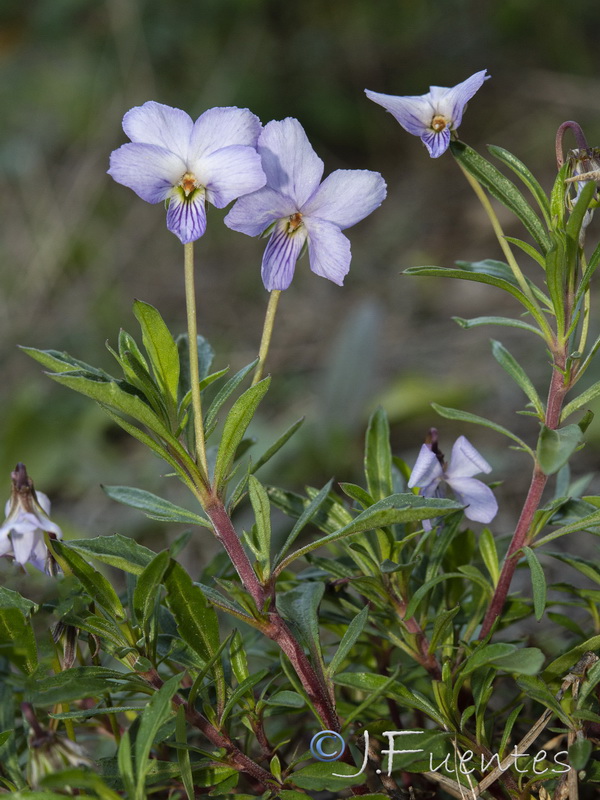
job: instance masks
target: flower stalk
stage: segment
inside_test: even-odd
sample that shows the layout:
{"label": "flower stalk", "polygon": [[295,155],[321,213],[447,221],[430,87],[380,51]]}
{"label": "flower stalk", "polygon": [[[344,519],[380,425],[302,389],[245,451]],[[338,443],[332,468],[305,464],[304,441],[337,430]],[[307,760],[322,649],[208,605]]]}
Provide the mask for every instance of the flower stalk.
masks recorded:
{"label": "flower stalk", "polygon": [[198,359],[197,326],[195,289],[194,266],[194,247],[193,242],[184,244],[184,268],[188,337],[190,377],[194,426],[195,447],[197,462],[203,472],[203,476],[208,482],[208,470],[202,409]]}
{"label": "flower stalk", "polygon": [[259,360],[254,373],[252,384],[253,386],[261,380],[263,375],[264,367],[269,350],[271,340],[274,326],[274,322],[281,294],[281,290],[274,289],[270,293],[263,329],[259,352]]}

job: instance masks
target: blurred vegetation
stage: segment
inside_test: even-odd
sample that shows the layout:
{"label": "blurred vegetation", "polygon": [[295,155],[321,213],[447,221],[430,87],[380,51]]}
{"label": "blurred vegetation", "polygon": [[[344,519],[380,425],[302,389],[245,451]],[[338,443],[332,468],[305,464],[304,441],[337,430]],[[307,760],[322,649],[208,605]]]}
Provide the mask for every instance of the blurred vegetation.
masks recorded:
{"label": "blurred vegetation", "polygon": [[[483,67],[492,75],[470,107],[460,132],[477,149],[492,141],[518,154],[549,189],[553,178],[554,133],[561,121],[575,117],[585,128],[591,145],[600,143],[600,5],[589,0],[504,0],[489,4],[465,0],[305,0],[299,4],[268,0],[3,0],[0,8],[0,217],[0,356],[2,364],[0,471],[8,495],[10,470],[19,459],[58,505],[57,519],[67,531],[92,535],[120,531],[153,534],[147,523],[105,499],[100,482],[133,484],[157,491],[162,466],[119,434],[99,410],[42,377],[38,368],[16,349],[17,344],[60,349],[111,369],[104,341],[115,341],[120,325],[135,331],[130,306],[135,296],[157,305],[176,334],[185,327],[181,245],[165,228],[163,209],[147,205],[105,175],[110,151],[126,140],[119,123],[126,110],[151,99],[186,109],[194,117],[213,105],[249,106],[263,120],[298,117],[329,172],[340,167],[380,170],[388,182],[389,196],[382,208],[350,232],[354,263],[343,290],[312,275],[303,261],[282,302],[269,368],[281,377],[274,386],[260,433],[273,438],[302,413],[308,417],[303,435],[277,463],[277,482],[292,486],[304,480],[353,479],[360,464],[361,442],[367,411],[382,398],[392,417],[397,451],[411,461],[428,426],[438,424],[448,449],[456,432],[436,418],[427,403],[462,404],[477,413],[512,414],[523,405],[488,354],[490,334],[539,361],[540,380],[547,375],[546,359],[536,343],[498,330],[461,331],[450,319],[500,311],[494,290],[400,277],[404,266],[500,256],[481,211],[449,155],[432,162],[420,144],[363,95],[364,88],[395,94],[422,94],[433,84],[453,85]],[[237,368],[255,358],[266,300],[259,273],[263,244],[227,230],[221,223],[224,213],[210,209],[208,231],[197,247],[200,329],[219,351],[219,366]],[[468,432],[497,468],[494,478],[508,477],[504,444],[479,432]],[[519,502],[521,486],[511,467],[506,493]],[[511,221],[501,214],[509,233],[521,235]],[[582,463],[593,463],[590,447]]]}

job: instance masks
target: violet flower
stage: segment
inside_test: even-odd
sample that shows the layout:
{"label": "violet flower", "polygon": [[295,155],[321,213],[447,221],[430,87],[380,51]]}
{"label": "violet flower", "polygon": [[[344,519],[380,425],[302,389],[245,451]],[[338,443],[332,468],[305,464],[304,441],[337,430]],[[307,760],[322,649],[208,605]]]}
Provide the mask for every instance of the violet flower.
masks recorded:
{"label": "violet flower", "polygon": [[449,485],[459,501],[466,506],[464,513],[468,519],[479,522],[488,523],[492,521],[498,510],[497,500],[490,488],[472,476],[482,472],[489,473],[492,468],[488,463],[464,436],[460,436],[453,445],[450,461],[448,466],[440,460],[441,454],[426,443],[422,446],[408,483],[408,488],[420,487],[420,495],[427,497],[443,497],[443,482]]}
{"label": "violet flower", "polygon": [[12,556],[16,562],[23,566],[28,562],[41,571],[52,572],[50,567],[52,560],[45,543],[44,532],[52,533],[58,539],[62,538],[62,530],[49,519],[50,502],[47,496],[41,492],[36,492],[23,464],[18,464],[12,475],[12,490],[11,497],[5,508],[6,519],[0,528],[0,556]]}
{"label": "violet flower", "polygon": [[313,149],[301,125],[296,119],[288,118],[281,121],[272,121],[265,126],[258,140],[258,148],[267,180],[266,187],[239,199],[225,218],[225,225],[250,236],[271,235],[262,260],[262,278],[267,291],[287,289],[292,280],[297,260],[307,245],[311,271],[341,286],[349,268],[351,257],[350,242],[341,231],[357,223],[378,207],[386,196],[386,186],[381,174],[365,170],[336,170],[321,183],[324,165]]}
{"label": "violet flower", "polygon": [[109,174],[118,182],[132,189],[145,201],[151,203],[167,202],[167,228],[186,244],[202,237],[206,227],[205,199],[220,209],[244,194],[255,191],[265,184],[265,178],[255,146],[261,129],[260,120],[248,110],[231,107],[213,108],[206,111],[194,122],[184,111],[151,101],[127,111],[123,119],[123,128],[131,141],[111,153]]}
{"label": "violet flower", "polygon": [[427,94],[420,96],[397,96],[378,93],[365,89],[367,96],[390,112],[405,130],[414,135],[419,136],[427,148],[431,157],[436,158],[443,154],[449,146],[451,135],[460,125],[466,104],[490,76],[486,75],[487,69],[476,73],[461,83],[451,88],[432,86]]}

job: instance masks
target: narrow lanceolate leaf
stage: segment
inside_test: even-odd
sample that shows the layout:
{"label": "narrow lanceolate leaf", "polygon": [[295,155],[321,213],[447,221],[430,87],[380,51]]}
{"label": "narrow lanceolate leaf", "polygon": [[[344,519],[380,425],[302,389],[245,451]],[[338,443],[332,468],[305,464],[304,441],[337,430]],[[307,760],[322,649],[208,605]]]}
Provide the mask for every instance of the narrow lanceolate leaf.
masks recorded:
{"label": "narrow lanceolate leaf", "polygon": [[517,216],[545,253],[549,246],[548,235],[538,217],[516,186],[489,162],[474,150],[460,141],[452,141],[449,146],[454,157],[469,173],[497,199]]}
{"label": "narrow lanceolate leaf", "polygon": [[72,572],[80,581],[87,593],[107,611],[120,621],[126,619],[126,613],[117,594],[107,579],[89,564],[71,547],[60,541],[52,540],[52,548],[56,558],[65,572]]}
{"label": "narrow lanceolate leaf", "polygon": [[320,547],[334,542],[346,537],[368,530],[372,530],[394,524],[413,522],[445,516],[462,509],[462,505],[454,501],[438,498],[426,498],[411,494],[396,494],[382,500],[364,511],[346,526],[301,548],[290,555],[279,564],[276,571],[278,574],[296,559]]}
{"label": "narrow lanceolate leaf", "polygon": [[158,310],[151,305],[136,299],[134,303],[134,314],[141,326],[144,346],[148,354],[157,381],[163,393],[167,399],[167,405],[172,409],[177,409],[177,404],[180,368],[178,348],[170,332]]}
{"label": "narrow lanceolate leaf", "polygon": [[368,492],[377,501],[392,494],[393,490],[392,483],[392,457],[389,438],[390,434],[388,419],[384,410],[380,407],[371,416],[366,434],[364,466]]}
{"label": "narrow lanceolate leaf", "polygon": [[48,369],[59,372],[81,371],[108,381],[114,380],[113,377],[104,371],[71,356],[67,353],[54,350],[41,350],[34,348],[24,346],[20,346],[21,350],[36,360]]}
{"label": "narrow lanceolate leaf", "polygon": [[496,277],[487,273],[468,270],[435,266],[418,266],[405,269],[403,274],[426,277],[438,277],[458,279],[482,283],[500,288],[515,297],[539,323],[541,317],[535,306],[525,294],[512,282],[505,277]]}
{"label": "narrow lanceolate leaf", "polygon": [[543,404],[533,384],[521,366],[505,347],[498,340],[492,340],[492,352],[495,358],[502,367],[519,386],[531,402],[539,416],[543,419],[545,411]]}
{"label": "narrow lanceolate leaf", "polygon": [[318,662],[322,662],[319,633],[318,608],[324,594],[325,584],[320,581],[304,583],[290,590],[277,594],[277,608],[285,618],[296,624],[305,640],[312,655]]}
{"label": "narrow lanceolate leaf", "polygon": [[189,525],[200,525],[205,527],[212,528],[211,524],[208,519],[172,503],[147,491],[131,487],[117,486],[102,486],[103,490],[110,498],[126,505],[140,510],[149,518],[161,521],[181,523]]}
{"label": "narrow lanceolate leaf", "polygon": [[514,244],[528,255],[544,269],[545,269],[545,260],[541,253],[534,247],[528,243],[516,237],[504,236],[505,240],[512,244]]}
{"label": "narrow lanceolate leaf", "polygon": [[469,319],[458,317],[452,317],[453,320],[464,329],[468,329],[478,327],[485,325],[498,325],[517,328],[531,332],[543,338],[542,332],[534,326],[521,320],[497,316],[482,316]]}
{"label": "narrow lanceolate leaf", "polygon": [[567,253],[564,234],[555,234],[552,243],[546,254],[546,281],[554,313],[557,320],[557,329],[559,337],[564,334],[565,320],[565,292],[567,281]]}
{"label": "narrow lanceolate leaf", "polygon": [[143,572],[139,575],[133,595],[133,605],[136,616],[141,626],[145,630],[154,612],[157,602],[160,597],[160,587],[170,560],[170,553],[167,549],[156,555],[154,559],[144,568]]}
{"label": "narrow lanceolate leaf", "polygon": [[[198,585],[193,583],[185,569],[172,560],[164,577],[167,594],[167,603],[175,619],[180,636],[200,657],[205,662],[209,662],[219,651],[220,645],[219,626],[216,612]],[[213,661],[212,672],[215,679],[218,707],[222,708],[225,700],[226,686],[224,671],[220,657]]]}
{"label": "narrow lanceolate leaf", "polygon": [[222,406],[239,385],[258,363],[258,358],[256,360],[247,365],[236,373],[219,391],[207,411],[204,422],[205,428],[207,432],[212,430],[216,421],[217,415]]}
{"label": "narrow lanceolate leaf", "polygon": [[38,664],[38,658],[35,638],[30,622],[19,608],[0,608],[0,656],[6,659],[27,674],[33,673]]}
{"label": "narrow lanceolate leaf", "polygon": [[139,544],[129,537],[125,537],[119,534],[115,534],[111,536],[101,536],[90,539],[70,540],[68,544],[70,549],[101,562],[122,570],[127,573],[137,575],[141,574],[146,566],[151,562],[155,555],[153,551]]}
{"label": "narrow lanceolate leaf", "polygon": [[535,616],[538,621],[542,618],[546,605],[547,590],[545,577],[543,569],[534,551],[526,545],[523,549],[531,574],[532,585]]}
{"label": "narrow lanceolate leaf", "polygon": [[266,378],[255,385],[242,394],[233,405],[225,421],[223,432],[217,455],[214,473],[214,488],[219,492],[223,489],[231,470],[237,449],[250,423],[259,404],[269,387],[270,378]]}
{"label": "narrow lanceolate leaf", "polygon": [[532,454],[532,450],[517,436],[507,429],[487,419],[471,413],[456,409],[449,408],[441,406],[436,403],[432,403],[432,408],[441,416],[448,419],[476,424],[486,427],[511,439],[517,443],[521,449]]}
{"label": "narrow lanceolate leaf", "polygon": [[500,574],[500,569],[498,555],[494,538],[490,529],[486,527],[481,532],[479,540],[479,547],[482,558],[492,580],[494,587],[497,585]]}
{"label": "narrow lanceolate leaf", "polygon": [[306,504],[306,506],[301,513],[286,540],[277,557],[277,563],[281,560],[305,526],[311,522],[328,500],[332,484],[332,479]]}
{"label": "narrow lanceolate leaf", "polygon": [[180,674],[174,676],[165,682],[161,688],[153,695],[143,711],[135,743],[136,793],[136,797],[140,800],[145,797],[144,785],[146,775],[151,765],[149,757],[154,740],[161,726],[172,714],[171,702],[184,675]]}
{"label": "narrow lanceolate leaf", "polygon": [[368,604],[349,624],[337,650],[327,668],[327,673],[331,676],[335,675],[341,668],[346,658],[349,654],[353,646],[360,636],[367,622],[369,611]]}
{"label": "narrow lanceolate leaf", "polygon": [[594,401],[600,394],[600,380],[591,386],[567,404],[563,410],[561,416],[561,422],[567,419],[571,414]]}
{"label": "narrow lanceolate leaf", "polygon": [[539,436],[537,450],[537,459],[544,474],[551,475],[555,473],[568,462],[570,457],[583,441],[583,433],[578,425],[572,424],[556,430],[551,429],[543,425]]}
{"label": "narrow lanceolate leaf", "polygon": [[178,762],[181,772],[181,776],[188,800],[194,800],[195,796],[194,784],[189,750],[187,748],[187,727],[184,706],[179,706],[177,710],[176,731],[176,740],[179,747],[177,751]]}
{"label": "narrow lanceolate leaf", "polygon": [[525,165],[518,158],[508,151],[498,146],[492,145],[487,146],[490,153],[509,167],[523,182],[528,188],[536,200],[549,226],[551,221],[549,200],[538,181]]}
{"label": "narrow lanceolate leaf", "polygon": [[270,565],[271,529],[270,504],[267,492],[259,481],[254,476],[249,475],[249,495],[255,518],[255,528],[257,536],[257,546],[256,555],[259,563],[263,570],[263,577],[268,578]]}

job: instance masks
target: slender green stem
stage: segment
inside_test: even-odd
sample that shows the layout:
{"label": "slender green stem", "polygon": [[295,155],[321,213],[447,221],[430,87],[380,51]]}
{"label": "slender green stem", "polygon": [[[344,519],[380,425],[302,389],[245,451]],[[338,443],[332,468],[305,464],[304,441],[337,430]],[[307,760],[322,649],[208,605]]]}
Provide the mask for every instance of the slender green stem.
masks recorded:
{"label": "slender green stem", "polygon": [[194,257],[193,242],[184,244],[184,265],[188,336],[190,376],[196,452],[198,464],[202,469],[208,482],[208,471],[201,400],[198,360],[196,308],[194,272]]}
{"label": "slender green stem", "polygon": [[490,221],[495,234],[509,266],[521,290],[530,301],[537,311],[536,320],[543,331],[549,345],[553,340],[553,334],[540,308],[538,303],[521,270],[516,260],[493,208],[484,190],[474,177],[459,163],[460,168],[480,201]]}
{"label": "slender green stem", "polygon": [[275,317],[281,293],[281,290],[272,290],[270,294],[263,329],[262,337],[259,352],[259,361],[256,367],[252,383],[253,386],[260,381],[262,377],[265,363],[268,353],[273,330]]}

